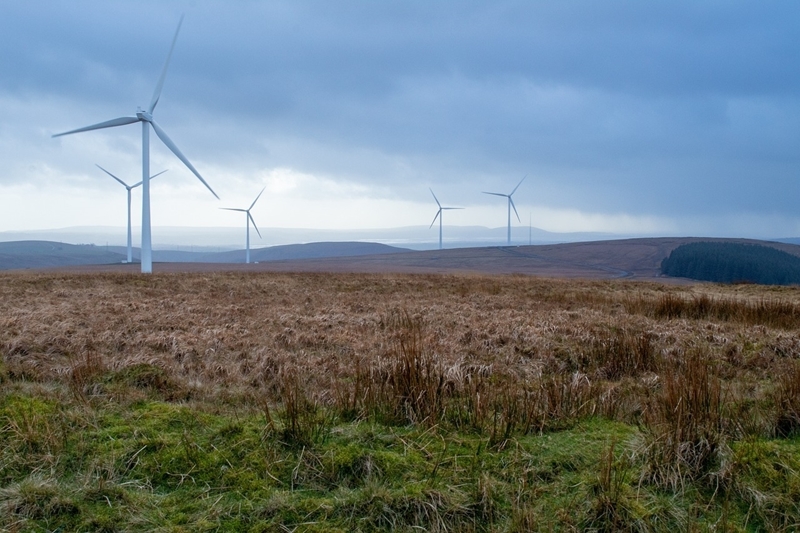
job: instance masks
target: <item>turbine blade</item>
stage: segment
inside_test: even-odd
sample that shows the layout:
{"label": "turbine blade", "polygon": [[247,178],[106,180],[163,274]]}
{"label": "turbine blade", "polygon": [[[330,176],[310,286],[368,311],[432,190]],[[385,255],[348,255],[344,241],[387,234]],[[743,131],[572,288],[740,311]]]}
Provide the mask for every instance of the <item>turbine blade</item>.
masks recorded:
{"label": "turbine blade", "polygon": [[432,228],[433,224],[435,223],[437,219],[441,214],[441,208],[440,208],[434,218],[430,226],[429,225],[429,229]]}
{"label": "turbine blade", "polygon": [[218,200],[219,197],[202,177],[196,169],[182,153],[174,143],[162,129],[158,126],[156,122],[150,121],[152,126],[157,135],[162,141],[195,175],[209,190]]}
{"label": "turbine blade", "polygon": [[498,193],[482,191],[484,194],[495,195],[495,196],[508,197],[508,195],[500,193]]}
{"label": "turbine blade", "polygon": [[[150,176],[151,180],[168,171],[168,169],[155,174]],[[144,182],[140,181],[135,184],[130,186],[131,189],[135,188],[139,186]]]}
{"label": "turbine blade", "polygon": [[526,174],[522,179],[512,191],[509,195],[510,196],[514,194],[518,188],[526,178],[527,176]]}
{"label": "turbine blade", "polygon": [[106,128],[120,126],[135,123],[139,121],[138,117],[132,117],[121,117],[96,124],[80,128],[57,134],[52,135],[53,138],[72,134],[82,132]]}
{"label": "turbine blade", "polygon": [[429,189],[435,200],[438,206],[441,208],[441,205],[437,198],[433,192],[431,188],[429,188]]}
{"label": "turbine blade", "polygon": [[148,111],[152,114],[159,100],[161,92],[162,91],[166,75],[171,58],[184,17],[182,14],[172,42],[172,44],[166,60],[160,77],[154,92],[153,97],[149,106]]}
{"label": "turbine blade", "polygon": [[447,210],[461,210],[466,208],[460,207],[443,207],[440,209]]}
{"label": "turbine blade", "polygon": [[512,207],[517,217],[519,222],[521,222],[521,220],[518,213],[514,203],[513,200],[509,194],[508,200],[509,199],[510,204]]}
{"label": "turbine blade", "polygon": [[247,214],[247,215],[249,219],[252,223],[258,234],[260,238],[262,237],[258,228],[256,224],[254,219],[248,209]]}
{"label": "turbine blade", "polygon": [[129,187],[125,182],[102,167],[100,165],[96,164],[97,167],[110,176],[125,187],[126,187],[126,189],[135,187],[136,185]]}
{"label": "turbine blade", "polygon": [[[248,209],[248,211],[253,208],[255,204],[260,197],[263,193],[266,188],[265,186],[252,203]],[[255,223],[254,224],[255,226]]]}
{"label": "turbine blade", "polygon": [[218,209],[225,210],[227,210],[241,212],[247,212],[247,210],[238,208],[226,208],[222,207]]}

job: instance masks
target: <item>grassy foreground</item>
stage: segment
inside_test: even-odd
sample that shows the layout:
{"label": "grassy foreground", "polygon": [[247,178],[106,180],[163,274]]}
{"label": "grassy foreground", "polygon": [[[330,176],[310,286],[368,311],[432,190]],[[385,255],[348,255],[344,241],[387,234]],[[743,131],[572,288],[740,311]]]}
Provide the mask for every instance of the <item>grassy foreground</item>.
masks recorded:
{"label": "grassy foreground", "polygon": [[796,531],[800,526],[800,292],[794,288],[701,285],[679,288],[627,282],[581,282],[515,277],[281,274],[91,275],[3,274],[0,285],[0,531]]}

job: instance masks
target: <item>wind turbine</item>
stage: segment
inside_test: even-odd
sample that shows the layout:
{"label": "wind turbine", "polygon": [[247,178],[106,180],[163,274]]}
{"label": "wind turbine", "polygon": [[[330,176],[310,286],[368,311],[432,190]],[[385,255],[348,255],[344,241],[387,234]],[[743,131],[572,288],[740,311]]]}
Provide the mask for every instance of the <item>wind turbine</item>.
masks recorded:
{"label": "wind turbine", "polygon": [[[132,263],[132,240],[131,217],[131,190],[143,184],[142,180],[132,185],[127,184],[119,178],[108,171],[96,163],[96,166],[125,187],[127,191],[127,263]],[[168,170],[165,170],[149,177],[152,179],[166,172]]]}
{"label": "wind turbine", "polygon": [[237,211],[246,213],[246,263],[250,264],[250,232],[249,227],[251,221],[259,236],[261,237],[260,233],[250,211],[253,208],[257,201],[263,193],[266,187],[265,186],[252,203],[249,208],[245,209],[237,208],[219,208],[225,210]]}
{"label": "wind turbine", "polygon": [[159,138],[209,190],[219,200],[218,196],[164,131],[153,119],[153,113],[160,97],[169,64],[183,20],[181,16],[172,44],[150,103],[147,110],[137,109],[135,116],[124,116],[96,124],[57,134],[52,137],[57,137],[82,132],[132,124],[140,121],[142,125],[142,186],[143,190],[142,213],[141,273],[152,273],[152,250],[150,204],[150,188],[149,134],[151,126]]}
{"label": "wind turbine", "polygon": [[436,221],[437,217],[440,223],[439,232],[439,249],[442,250],[442,233],[443,221],[442,210],[449,210],[464,209],[460,207],[443,207],[438,200],[433,191],[429,188],[439,208],[429,228],[430,229]]}
{"label": "wind turbine", "polygon": [[486,194],[504,197],[508,198],[508,223],[507,242],[509,246],[511,243],[511,212],[512,206],[519,222],[521,222],[519,215],[517,211],[514,203],[512,197],[518,188],[527,177],[526,175],[509,194],[505,194],[493,192],[489,192],[483,191],[484,194]]}

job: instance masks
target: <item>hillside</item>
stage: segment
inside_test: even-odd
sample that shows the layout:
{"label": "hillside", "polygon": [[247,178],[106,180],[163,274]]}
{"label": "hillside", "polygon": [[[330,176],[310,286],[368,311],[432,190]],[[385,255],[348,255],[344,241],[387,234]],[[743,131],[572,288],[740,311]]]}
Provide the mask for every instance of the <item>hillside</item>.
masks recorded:
{"label": "hillside", "polygon": [[671,282],[686,283],[685,279],[664,277],[660,270],[662,261],[674,249],[683,244],[702,241],[755,243],[772,247],[800,257],[800,245],[749,240],[685,238],[648,238],[530,246],[468,248],[425,251],[410,251],[401,253],[344,257],[309,258],[301,260],[277,260],[248,265],[240,264],[160,264],[158,270],[165,272],[190,271],[221,271],[332,272],[394,273],[459,273],[516,274],[577,279],[658,279]]}
{"label": "hillside", "polygon": [[76,245],[45,241],[18,241],[14,242],[0,242],[0,270],[39,268],[46,268],[81,265],[116,264],[122,263],[126,259],[125,255],[109,251],[104,247],[99,247],[92,245]]}
{"label": "hillside", "polygon": [[[371,242],[316,242],[314,243],[282,245],[260,248],[251,248],[251,262],[290,260],[298,260],[314,258],[358,256],[405,252],[410,250]],[[207,251],[167,250],[153,250],[153,260],[157,262],[216,263],[245,263],[245,251],[241,249],[211,252]],[[111,247],[112,250],[126,254],[125,247]],[[134,248],[133,253],[134,258],[138,261],[140,256],[139,248]]]}
{"label": "hillside", "polygon": [[[48,241],[16,241],[14,242],[0,242],[0,270],[40,268],[53,268],[92,265],[108,265],[124,263],[126,258],[126,248],[121,246],[101,247],[90,245],[74,245]],[[315,243],[277,246],[251,250],[251,261],[258,262],[265,261],[298,260],[331,257],[348,257],[400,253],[408,250],[377,243],[345,242],[327,243]],[[190,263],[244,263],[245,250],[238,250],[218,252],[201,252],[162,250],[153,250],[153,257],[155,262],[167,263],[171,262]],[[133,251],[134,262],[138,263],[141,254],[137,247]]]}
{"label": "hillside", "polygon": [[[169,257],[157,252],[155,272],[230,271],[425,273],[456,273],[520,274],[549,277],[595,279],[623,278],[630,279],[657,279],[673,282],[687,282],[679,278],[666,278],[661,273],[661,263],[673,249],[685,244],[704,241],[761,244],[800,257],[800,245],[740,239],[653,238],[613,240],[547,245],[469,248],[422,251],[411,251],[375,243],[344,242],[278,246],[251,250],[252,264],[243,264],[244,250],[213,253],[162,252],[180,254],[172,257],[180,262],[163,262]],[[123,256],[117,254],[112,260],[71,262],[73,256],[66,255],[61,264],[49,256],[49,263],[40,260],[39,267],[74,269],[97,271],[109,270],[138,271],[138,265],[119,264]],[[95,251],[103,250],[95,247],[81,247]],[[8,267],[4,268],[31,268],[27,266]]]}
{"label": "hillside", "polygon": [[772,247],[752,244],[725,242],[696,242],[683,245],[675,249],[662,262],[662,272],[666,275],[683,277],[700,280],[727,283],[752,283],[772,285],[800,284],[800,257]]}

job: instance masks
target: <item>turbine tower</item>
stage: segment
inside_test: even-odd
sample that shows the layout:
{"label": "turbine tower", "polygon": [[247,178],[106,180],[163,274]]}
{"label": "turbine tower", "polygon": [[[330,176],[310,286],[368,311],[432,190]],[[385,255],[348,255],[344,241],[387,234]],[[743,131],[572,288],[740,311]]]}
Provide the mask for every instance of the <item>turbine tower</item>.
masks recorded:
{"label": "turbine tower", "polygon": [[518,188],[527,177],[526,175],[509,194],[498,193],[494,192],[489,192],[483,191],[484,194],[506,197],[508,201],[508,219],[507,242],[509,246],[511,243],[511,212],[512,206],[519,222],[521,222],[519,215],[517,211],[514,203],[512,197]]}
{"label": "turbine tower", "polygon": [[249,208],[245,209],[237,208],[219,208],[225,210],[237,211],[246,213],[246,263],[250,264],[250,232],[249,227],[251,221],[259,236],[261,237],[260,233],[250,211],[253,208],[257,201],[263,193],[266,187],[265,186],[252,203]]}
{"label": "turbine tower", "polygon": [[[125,187],[127,191],[127,263],[132,263],[132,239],[131,216],[131,190],[143,184],[141,180],[133,185],[129,185],[96,163],[97,167],[110,176]],[[165,170],[149,177],[152,179],[166,172],[168,170]]]}
{"label": "turbine tower", "polygon": [[160,97],[169,64],[183,20],[183,15],[180,20],[173,39],[172,44],[150,103],[146,111],[138,107],[135,116],[124,116],[96,124],[57,134],[52,137],[57,137],[82,132],[131,124],[142,122],[142,185],[143,191],[142,212],[141,273],[152,273],[152,245],[151,232],[149,170],[150,165],[149,152],[149,134],[151,126],[159,138],[209,190],[219,200],[218,196],[160,126],[153,120],[153,114]]}
{"label": "turbine tower", "polygon": [[437,217],[440,223],[439,232],[439,249],[442,250],[442,231],[443,223],[442,210],[449,210],[464,209],[460,207],[443,207],[438,200],[430,187],[429,189],[435,200],[439,208],[429,228],[430,229],[436,221]]}

